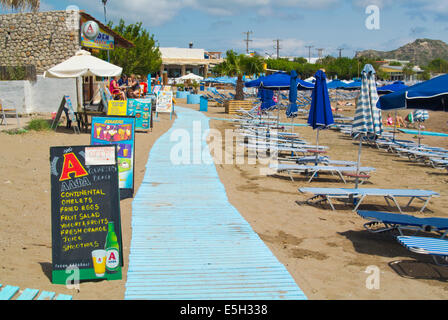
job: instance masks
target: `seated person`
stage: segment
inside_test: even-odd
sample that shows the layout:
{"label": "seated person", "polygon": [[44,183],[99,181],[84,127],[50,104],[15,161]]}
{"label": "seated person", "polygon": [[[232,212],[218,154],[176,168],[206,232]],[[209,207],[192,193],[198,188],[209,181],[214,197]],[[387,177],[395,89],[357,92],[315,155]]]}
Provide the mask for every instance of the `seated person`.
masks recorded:
{"label": "seated person", "polygon": [[141,77],[140,80],[140,86],[143,87],[143,95],[145,96],[147,93],[148,84],[147,83],[144,78],[145,77]]}
{"label": "seated person", "polygon": [[394,124],[393,119],[391,114],[389,112],[386,122],[387,125],[392,126]]}
{"label": "seated person", "polygon": [[126,75],[122,75],[120,79],[118,80],[118,84],[120,88],[122,88],[126,86],[128,86],[128,79]]}
{"label": "seated person", "polygon": [[118,84],[118,80],[119,80],[118,76],[117,76],[113,78],[110,83],[109,88],[110,93],[115,97],[119,97],[120,100],[126,100],[126,96],[125,94],[120,88]]}
{"label": "seated person", "polygon": [[133,74],[132,74],[129,80],[129,85],[130,87],[128,91],[128,96],[131,98],[135,98],[139,97],[140,93],[140,85],[135,75]]}
{"label": "seated person", "polygon": [[397,125],[402,127],[406,127],[406,125],[402,117],[398,115],[396,117],[396,123]]}

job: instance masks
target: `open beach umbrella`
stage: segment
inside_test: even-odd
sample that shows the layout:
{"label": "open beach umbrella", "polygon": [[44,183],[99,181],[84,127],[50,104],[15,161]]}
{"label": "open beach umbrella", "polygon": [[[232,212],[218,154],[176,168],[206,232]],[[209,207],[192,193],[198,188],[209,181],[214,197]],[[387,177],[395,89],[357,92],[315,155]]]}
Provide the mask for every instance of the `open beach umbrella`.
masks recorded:
{"label": "open beach umbrella", "polygon": [[378,107],[383,110],[400,109],[410,108],[411,109],[426,109],[438,111],[448,111],[448,75],[442,75],[429,80],[403,89],[383,96],[379,99]]}
{"label": "open beach umbrella", "polygon": [[[359,171],[361,159],[362,140],[363,136],[375,139],[382,134],[382,122],[380,109],[377,108],[377,103],[379,98],[376,87],[375,76],[376,73],[372,65],[366,64],[362,71],[362,82],[360,94],[357,103],[354,120],[352,126],[352,132],[358,133],[359,139],[359,143],[357,167],[357,175],[359,175]],[[358,176],[356,179],[356,188],[358,188]]]}
{"label": "open beach umbrella", "polygon": [[408,88],[404,83],[405,82],[399,81],[394,82],[394,83],[380,87],[377,88],[378,95],[379,94],[387,94],[398,91]]}
{"label": "open beach umbrella", "polygon": [[348,90],[360,90],[362,86],[362,81],[354,81],[350,83],[349,83],[344,87],[341,89]]}
{"label": "open beach umbrella", "polygon": [[120,76],[122,72],[122,68],[98,58],[92,56],[90,52],[83,50],[78,50],[74,56],[44,72],[44,78],[72,78],[76,79],[76,89],[77,93],[78,107],[82,106],[79,99],[80,93],[78,79],[81,77],[92,76],[105,77],[111,77]]}
{"label": "open beach umbrella", "polygon": [[63,62],[51,68],[44,73],[44,77],[49,78],[75,78],[85,76],[112,77],[120,76],[122,72],[122,68],[98,58],[92,56],[90,52],[83,50],[79,50],[74,56]]}
{"label": "open beach umbrella", "polygon": [[336,79],[327,83],[327,88],[330,89],[339,89],[344,88],[348,85],[346,83],[340,80]]}
{"label": "open beach umbrella", "polygon": [[[316,145],[319,146],[319,130],[327,128],[334,123],[331,107],[330,99],[328,94],[328,90],[326,80],[326,75],[322,70],[318,70],[314,76],[316,80],[314,88],[312,92],[312,98],[309,115],[308,123],[313,129],[317,129],[316,140]],[[317,166],[318,153],[316,153],[316,164]]]}

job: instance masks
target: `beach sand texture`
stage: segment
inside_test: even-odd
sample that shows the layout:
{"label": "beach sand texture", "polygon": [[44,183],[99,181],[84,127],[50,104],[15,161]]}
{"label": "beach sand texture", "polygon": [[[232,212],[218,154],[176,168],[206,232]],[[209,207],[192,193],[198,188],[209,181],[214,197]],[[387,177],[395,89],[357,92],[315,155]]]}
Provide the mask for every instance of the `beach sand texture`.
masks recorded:
{"label": "beach sand texture", "polygon": [[[238,164],[217,164],[217,170],[230,202],[249,223],[288,271],[309,299],[447,299],[446,281],[448,277],[448,268],[435,266],[429,257],[412,253],[404,248],[389,234],[371,234],[363,229],[365,221],[343,203],[336,202],[337,211],[331,211],[328,206],[316,207],[302,203],[310,196],[298,193],[298,187],[353,187],[352,182],[345,185],[335,177],[323,174],[311,183],[299,175],[294,183],[286,175],[260,176],[260,165]],[[32,132],[22,135],[8,135],[0,132],[0,140],[2,147],[0,173],[1,198],[0,215],[0,283],[72,295],[74,299],[124,299],[127,266],[123,271],[123,280],[81,283],[80,291],[68,290],[63,286],[51,284],[51,220],[49,147],[53,146],[89,144],[90,134],[75,135],[72,131],[61,130],[60,132]],[[427,217],[431,216],[448,217],[447,171],[413,163],[381,150],[365,147],[362,151],[362,165],[377,168],[364,187],[426,189],[439,192],[441,196],[431,200],[425,212],[420,214],[417,208],[406,213]],[[151,145],[172,125],[168,115],[161,114],[151,133],[136,133],[136,188],[141,184]],[[320,144],[331,147],[328,153],[331,159],[356,161],[358,144],[337,131],[325,130],[320,133]],[[131,198],[121,201],[122,227],[125,259],[129,253],[131,230]],[[447,115],[440,112],[430,112],[430,118],[424,125],[428,131],[448,132]],[[365,287],[369,275],[365,272],[368,266],[377,266],[380,271],[380,290],[371,290]],[[396,208],[388,207],[382,198],[367,198],[362,208],[397,212]],[[314,145],[316,132],[307,127],[295,127],[294,132],[298,133],[310,143]],[[432,146],[448,147],[448,138],[425,136],[422,142]],[[210,107],[205,114],[210,117],[231,118],[222,107]],[[210,127],[222,131],[234,128],[229,121],[210,120]],[[199,105],[187,105],[185,99],[178,99],[177,104],[199,110]],[[344,114],[353,116],[355,107],[346,107]],[[294,123],[306,123],[306,118],[295,118]],[[399,138],[412,139],[412,135],[400,134]],[[290,122],[282,113],[281,121]],[[405,116],[407,111],[399,111]]]}

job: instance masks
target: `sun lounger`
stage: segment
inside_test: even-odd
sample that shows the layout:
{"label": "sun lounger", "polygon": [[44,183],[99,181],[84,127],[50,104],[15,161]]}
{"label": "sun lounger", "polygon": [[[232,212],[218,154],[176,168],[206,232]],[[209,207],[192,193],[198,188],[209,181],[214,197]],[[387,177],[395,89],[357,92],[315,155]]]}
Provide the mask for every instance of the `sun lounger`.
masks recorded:
{"label": "sun lounger", "polygon": [[[287,172],[289,175],[292,181],[294,181],[292,173],[309,173],[312,175],[308,181],[310,183],[319,172],[329,172],[333,174],[338,174],[342,181],[346,183],[343,173],[346,172],[355,172],[359,169],[357,167],[339,166],[312,165],[287,164],[277,164],[273,165],[270,165],[270,169],[274,170],[279,173],[282,172]],[[360,173],[367,173],[375,170],[374,168],[366,167],[360,167],[359,170]]]}
{"label": "sun lounger", "polygon": [[334,211],[334,207],[331,201],[332,198],[352,198],[357,200],[353,211],[357,210],[367,196],[379,196],[384,197],[388,205],[390,205],[389,200],[392,200],[402,214],[402,210],[397,201],[397,198],[410,198],[410,199],[406,207],[410,206],[414,199],[419,199],[425,203],[419,212],[423,212],[432,196],[440,196],[437,192],[426,190],[404,189],[385,189],[363,188],[354,189],[336,188],[299,188],[299,191],[303,193],[312,193],[315,195],[310,199],[321,198],[323,199],[317,202],[328,201]]}
{"label": "sun lounger", "polygon": [[[435,232],[443,239],[448,231],[448,218],[438,218],[434,217],[426,218],[422,218],[404,214],[391,213],[385,212],[360,210],[356,212],[363,218],[370,221],[363,226],[370,232],[377,233],[395,230],[399,231],[400,235],[404,235],[402,231],[405,230],[431,232]],[[382,225],[381,228],[377,226]]]}
{"label": "sun lounger", "polygon": [[425,237],[409,236],[399,236],[397,238],[398,242],[412,252],[420,254],[424,254],[429,255],[433,258],[434,262],[438,265],[444,266],[448,266],[447,262],[448,260],[448,240],[442,239]]}

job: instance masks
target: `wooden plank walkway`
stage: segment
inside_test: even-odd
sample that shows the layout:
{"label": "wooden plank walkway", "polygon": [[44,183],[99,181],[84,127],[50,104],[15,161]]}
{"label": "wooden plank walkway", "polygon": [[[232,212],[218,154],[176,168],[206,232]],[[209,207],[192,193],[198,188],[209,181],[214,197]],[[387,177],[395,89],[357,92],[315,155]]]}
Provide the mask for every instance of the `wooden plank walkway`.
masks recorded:
{"label": "wooden plank walkway", "polygon": [[[202,131],[199,136],[209,128],[209,119],[201,113],[190,109],[176,107],[177,118],[170,130],[156,141],[150,153],[143,182],[134,199],[132,206],[132,236],[125,299],[220,300],[237,300],[306,299],[305,295],[282,264],[277,259],[234,207],[228,201],[224,187],[220,181],[206,142],[201,140],[198,144],[192,141],[200,123]],[[179,131],[174,130],[182,130],[190,135],[191,161],[201,154],[202,160],[199,164],[187,164],[173,165],[169,157],[174,147],[179,145],[180,140],[172,139]]]}
{"label": "wooden plank walkway", "polygon": [[0,284],[0,300],[35,300],[36,297],[38,298],[36,300],[72,300],[72,295],[59,294],[55,299],[56,293],[52,292],[42,291],[38,297],[39,289],[33,289],[27,288],[21,291],[19,287],[15,286],[7,285],[2,288],[2,284]]}

